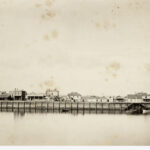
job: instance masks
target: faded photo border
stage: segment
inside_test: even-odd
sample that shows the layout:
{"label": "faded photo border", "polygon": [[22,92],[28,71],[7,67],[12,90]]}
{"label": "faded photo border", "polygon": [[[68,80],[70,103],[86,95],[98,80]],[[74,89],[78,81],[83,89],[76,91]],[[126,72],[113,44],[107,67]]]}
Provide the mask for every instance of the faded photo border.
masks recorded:
{"label": "faded photo border", "polygon": [[[55,91],[62,97],[67,97],[71,94],[81,98],[81,95],[87,98],[94,96],[104,98],[104,102],[112,102],[116,97],[124,98],[138,92],[146,94],[145,99],[150,95],[150,4],[150,0],[55,0],[0,0],[0,81],[0,91],[5,98],[10,96],[13,100],[17,100],[12,95],[20,90],[24,92],[24,98],[20,100],[25,100],[26,90],[30,96],[34,93],[34,99],[36,94],[41,95],[47,91]],[[93,140],[87,140],[85,145],[103,145],[120,144],[132,145],[132,143],[142,145],[150,145],[149,123],[150,119],[148,115],[140,120],[137,116],[133,118],[131,123],[128,118],[116,119],[116,123],[114,117],[106,118],[93,117],[76,121],[74,118],[69,120],[67,117],[61,116],[54,119],[51,117],[48,122],[44,122],[48,117],[43,120],[43,115],[39,120],[35,120],[35,116],[30,115],[25,118],[25,112],[19,114],[15,113],[11,116],[5,117],[5,113],[1,119],[1,135],[2,139],[0,143],[15,145],[22,143],[25,145],[34,143],[39,144],[51,145],[57,143],[59,146],[65,137],[65,131],[73,122],[75,131],[70,128],[65,142],[72,145],[81,145],[80,142],[81,123],[86,134],[90,126],[96,129],[96,124],[101,125],[101,129],[98,125],[99,131],[103,131],[107,128],[106,132],[97,132],[97,130],[93,132],[89,132],[88,136],[94,137]],[[94,146],[86,147],[60,147],[50,146],[25,147],[21,146],[13,147],[0,147],[0,148],[5,149],[84,149],[149,149],[150,147],[92,147]],[[54,127],[61,124],[65,125],[59,128],[60,134],[55,133]],[[50,134],[46,131],[53,131],[54,141],[49,139]],[[144,109],[148,110],[148,106],[141,109],[142,105],[138,105],[142,114]],[[62,110],[66,113],[66,100]],[[94,105],[97,114],[97,103],[98,99],[96,97],[96,105]],[[40,125],[36,131],[32,129],[37,129],[33,125]],[[31,128],[29,132],[27,123],[28,121]],[[14,104],[11,103],[10,108],[14,109]],[[104,133],[106,133],[112,134],[111,138]],[[128,129],[132,130],[131,138]],[[57,118],[60,122],[52,122]],[[70,138],[72,132],[77,133]],[[70,96],[70,102],[75,100]],[[20,133],[15,137],[15,131]],[[19,101],[15,106],[19,108]],[[119,107],[122,112],[122,103]],[[43,104],[39,103],[42,110]],[[18,119],[22,121],[20,126]],[[59,135],[63,135],[58,141]],[[45,129],[43,133],[41,126]],[[48,110],[48,103],[45,108]],[[103,140],[109,137],[108,141]],[[100,122],[101,118],[105,122]],[[49,128],[50,123],[53,128]],[[33,135],[38,130],[38,134]],[[112,129],[113,133],[108,133]],[[96,133],[98,133],[98,137],[95,137]],[[25,111],[25,102],[23,106]],[[119,136],[124,134],[123,138]],[[72,102],[70,106],[72,110]],[[109,109],[109,105],[105,106]],[[68,122],[68,126],[64,123]],[[91,105],[88,108],[90,111]],[[54,104],[52,106],[54,111]],[[14,126],[14,119],[16,123]],[[8,107],[6,102],[5,106]],[[29,108],[31,108],[30,102]],[[76,108],[78,109],[78,103]]]}
{"label": "faded photo border", "polygon": [[0,146],[0,150],[121,150],[119,149],[124,150],[149,150],[150,148],[150,146]]}

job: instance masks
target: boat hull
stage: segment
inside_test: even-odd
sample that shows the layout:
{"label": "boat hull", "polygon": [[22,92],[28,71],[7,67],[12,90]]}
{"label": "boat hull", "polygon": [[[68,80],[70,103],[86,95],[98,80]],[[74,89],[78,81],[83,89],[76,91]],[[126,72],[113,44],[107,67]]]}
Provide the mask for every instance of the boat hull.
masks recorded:
{"label": "boat hull", "polygon": [[140,110],[136,110],[138,109],[134,110],[129,110],[125,112],[128,114],[140,114],[144,113]]}
{"label": "boat hull", "polygon": [[143,110],[143,114],[150,114],[150,110]]}

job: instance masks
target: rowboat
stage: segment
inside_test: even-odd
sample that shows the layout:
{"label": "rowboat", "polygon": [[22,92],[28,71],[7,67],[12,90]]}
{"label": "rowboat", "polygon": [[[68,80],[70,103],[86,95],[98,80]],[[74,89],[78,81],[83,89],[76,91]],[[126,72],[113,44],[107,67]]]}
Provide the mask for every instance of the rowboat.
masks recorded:
{"label": "rowboat", "polygon": [[62,112],[69,112],[69,110],[67,109],[62,109]]}
{"label": "rowboat", "polygon": [[132,110],[127,110],[126,113],[129,114],[142,114],[142,111],[141,111],[137,109],[130,109]]}
{"label": "rowboat", "polygon": [[143,114],[150,114],[150,110],[143,110]]}

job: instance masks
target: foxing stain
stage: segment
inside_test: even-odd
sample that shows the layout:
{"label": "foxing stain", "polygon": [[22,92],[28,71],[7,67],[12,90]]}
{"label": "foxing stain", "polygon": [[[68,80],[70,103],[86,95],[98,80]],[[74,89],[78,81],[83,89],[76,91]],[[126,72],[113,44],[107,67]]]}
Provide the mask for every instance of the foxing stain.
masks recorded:
{"label": "foxing stain", "polygon": [[45,19],[45,15],[44,14],[40,16],[42,17],[40,18]]}
{"label": "foxing stain", "polygon": [[112,75],[115,79],[117,76],[117,74],[116,73],[112,73]]}
{"label": "foxing stain", "polygon": [[96,22],[95,25],[97,29],[101,29],[100,28],[105,30],[106,31],[110,29],[116,28],[116,24],[112,22],[111,24],[109,21],[105,21],[100,23],[98,22]]}
{"label": "foxing stain", "polygon": [[46,9],[45,11],[45,15],[47,15],[49,17],[54,17],[55,15],[55,13],[51,11]]}
{"label": "foxing stain", "polygon": [[57,14],[49,10],[45,10],[45,13],[41,15],[41,19],[46,20],[47,20],[54,17],[54,16]]}
{"label": "foxing stain", "polygon": [[38,8],[42,7],[42,4],[35,4],[35,7]]}
{"label": "foxing stain", "polygon": [[57,30],[55,30],[51,31],[51,33],[49,35],[47,34],[43,36],[44,40],[48,41],[49,40],[52,38],[57,38],[58,37],[58,33]]}
{"label": "foxing stain", "polygon": [[47,40],[45,41],[49,40],[49,35],[47,33],[45,36],[44,34],[44,38],[43,36],[44,40]]}
{"label": "foxing stain", "polygon": [[136,9],[137,10],[141,9],[143,4],[144,4],[144,2],[140,3],[140,1],[133,1],[128,3],[128,8],[132,9]]}
{"label": "foxing stain", "polygon": [[41,19],[43,20],[47,20],[55,16],[57,14],[53,11],[52,11],[51,7],[54,1],[52,0],[46,0],[44,4],[42,4],[36,3],[35,6],[37,8],[41,8],[43,5],[43,9],[41,10],[45,11],[41,14]]}
{"label": "foxing stain", "polygon": [[58,32],[55,30],[53,30],[52,33],[51,33],[53,38],[57,38],[58,36]]}
{"label": "foxing stain", "polygon": [[54,81],[52,80],[46,80],[44,83],[45,86],[50,87],[54,86]]}
{"label": "foxing stain", "polygon": [[106,67],[106,70],[111,70],[118,71],[120,68],[120,63],[116,62],[114,62],[112,63]]}
{"label": "foxing stain", "polygon": [[145,66],[144,66],[147,71],[150,71],[150,64],[145,64]]}
{"label": "foxing stain", "polygon": [[107,66],[106,65],[106,69],[105,67],[107,73],[109,74],[114,78],[118,77],[117,76],[117,73],[120,69],[120,63],[116,62],[113,62]]}
{"label": "foxing stain", "polygon": [[45,0],[45,5],[47,6],[51,6],[53,2],[53,0]]}
{"label": "foxing stain", "polygon": [[100,23],[98,22],[94,24],[97,26],[95,27],[99,28],[100,27]]}
{"label": "foxing stain", "polygon": [[104,24],[104,29],[107,30],[109,30],[107,29],[111,26],[110,25],[108,21],[105,21]]}
{"label": "foxing stain", "polygon": [[115,7],[118,9],[120,9],[120,6]]}

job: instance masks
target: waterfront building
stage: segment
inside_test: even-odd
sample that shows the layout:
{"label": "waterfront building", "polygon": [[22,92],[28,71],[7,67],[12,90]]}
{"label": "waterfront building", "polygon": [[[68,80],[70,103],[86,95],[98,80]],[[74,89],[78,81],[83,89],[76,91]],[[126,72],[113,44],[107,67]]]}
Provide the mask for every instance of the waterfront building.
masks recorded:
{"label": "waterfront building", "polygon": [[70,101],[69,97],[67,95],[63,95],[61,96],[60,97],[60,101],[65,101],[63,102]]}
{"label": "waterfront building", "polygon": [[56,89],[51,90],[53,89],[47,89],[45,94],[47,98],[48,96],[50,98],[59,97],[59,91]]}
{"label": "waterfront building", "polygon": [[126,102],[127,101],[124,97],[118,96],[115,98],[114,97],[114,101],[117,102]]}
{"label": "waterfront building", "polygon": [[0,92],[0,100],[11,100],[11,95],[8,93],[4,92]]}
{"label": "waterfront building", "polygon": [[38,100],[45,99],[45,94],[41,93],[36,93],[32,92],[32,93],[27,94],[27,99],[30,100]]}
{"label": "waterfront building", "polygon": [[83,100],[81,94],[80,94],[76,92],[72,92],[68,94],[69,99],[74,102],[82,102]]}
{"label": "waterfront building", "polygon": [[100,98],[100,102],[104,102],[102,103],[108,102],[112,103],[115,102],[115,98],[112,96],[104,96]]}
{"label": "waterfront building", "polygon": [[108,99],[108,102],[114,102],[114,98],[111,96],[110,96],[106,99]]}
{"label": "waterfront building", "polygon": [[101,101],[100,97],[96,96],[84,96],[83,99],[84,102],[101,102]]}
{"label": "waterfront building", "polygon": [[104,96],[102,97],[101,98],[101,102],[106,103],[104,102],[109,102],[108,98]]}
{"label": "waterfront building", "polygon": [[150,102],[150,95],[146,95],[148,96],[143,96],[142,98],[144,102]]}
{"label": "waterfront building", "polygon": [[26,98],[27,92],[23,90],[20,90],[16,89],[14,90],[9,92],[9,94],[10,94],[12,99],[15,100],[25,100]]}
{"label": "waterfront building", "polygon": [[143,102],[143,97],[147,97],[149,95],[147,93],[139,92],[141,93],[129,94],[126,96],[128,102]]}

